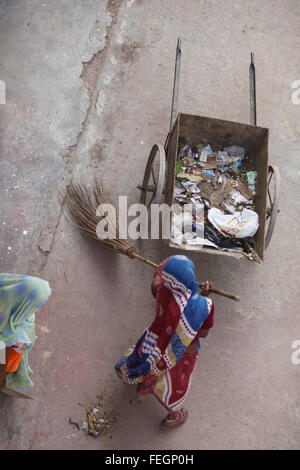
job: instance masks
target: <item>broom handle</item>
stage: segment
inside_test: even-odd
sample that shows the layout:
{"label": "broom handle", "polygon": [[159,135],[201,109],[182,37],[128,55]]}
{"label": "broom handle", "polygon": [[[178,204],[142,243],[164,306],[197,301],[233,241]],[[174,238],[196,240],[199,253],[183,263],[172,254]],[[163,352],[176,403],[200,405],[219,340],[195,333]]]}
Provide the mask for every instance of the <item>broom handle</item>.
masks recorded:
{"label": "broom handle", "polygon": [[240,297],[236,295],[230,293],[223,290],[220,290],[213,287],[213,288],[210,289],[210,292],[226,297],[237,301],[240,301]]}
{"label": "broom handle", "polygon": [[[213,288],[210,289],[210,292],[226,297],[232,299],[236,301],[240,301],[240,297],[230,293],[223,290],[220,290],[213,287]],[[138,259],[147,264],[155,268],[158,268],[159,265],[153,262],[149,259],[144,257],[138,253],[137,252],[133,252],[132,255],[133,256]]]}
{"label": "broom handle", "polygon": [[144,257],[138,253],[137,252],[133,252],[132,255],[133,256],[138,259],[147,264],[155,268],[158,268],[159,265],[153,262],[149,259]]}

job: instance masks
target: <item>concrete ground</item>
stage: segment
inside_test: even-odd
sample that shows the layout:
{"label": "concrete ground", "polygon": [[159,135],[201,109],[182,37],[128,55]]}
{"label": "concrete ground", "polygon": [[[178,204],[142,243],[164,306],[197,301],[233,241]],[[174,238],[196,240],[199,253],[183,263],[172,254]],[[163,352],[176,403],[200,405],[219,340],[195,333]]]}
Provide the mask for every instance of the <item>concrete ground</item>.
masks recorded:
{"label": "concrete ground", "polygon": [[[300,366],[292,363],[292,342],[300,339],[299,294],[299,169],[300,105],[292,102],[292,83],[300,78],[300,4],[292,0],[242,1],[102,0],[51,0],[1,0],[0,5],[0,79],[6,83],[6,105],[0,104],[1,133],[0,148],[1,159],[0,256],[2,272],[22,272],[40,276],[49,281],[52,289],[51,299],[37,314],[37,341],[31,357],[35,387],[30,393],[35,399],[28,402],[0,396],[0,449],[298,449],[300,442]],[[262,267],[247,261],[202,254],[192,256],[200,279],[209,279],[218,287],[241,295],[240,304],[215,296],[216,313],[215,325],[208,338],[204,339],[187,404],[191,417],[184,427],[164,436],[158,430],[158,425],[165,412],[151,396],[141,405],[134,401],[134,388],[124,386],[115,375],[113,367],[125,349],[134,342],[153,317],[154,305],[149,288],[153,272],[150,267],[105,251],[79,234],[67,221],[57,195],[73,177],[91,183],[95,175],[103,180],[115,194],[127,194],[130,202],[138,202],[139,195],[136,185],[141,182],[149,150],[154,143],[163,143],[168,133],[176,42],[179,34],[182,40],[182,66],[179,111],[249,123],[249,93],[248,72],[250,52],[255,51],[257,80],[258,123],[270,129],[269,158],[280,168],[282,180],[280,215]],[[117,423],[106,436],[95,439],[87,436],[68,420],[82,425],[86,414],[82,405],[99,401],[104,408],[116,413]],[[159,241],[135,242],[144,254],[159,262],[172,253]]]}

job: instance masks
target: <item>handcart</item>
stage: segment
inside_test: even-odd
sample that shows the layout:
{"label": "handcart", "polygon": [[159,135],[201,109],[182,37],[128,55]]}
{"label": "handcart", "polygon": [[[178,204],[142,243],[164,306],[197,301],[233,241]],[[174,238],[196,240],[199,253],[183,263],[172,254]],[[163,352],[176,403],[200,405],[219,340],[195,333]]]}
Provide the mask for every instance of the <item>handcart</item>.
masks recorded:
{"label": "handcart", "polygon": [[[246,124],[201,116],[179,113],[177,114],[181,57],[181,41],[179,37],[177,45],[170,126],[170,130],[164,145],[156,144],[152,147],[147,163],[142,184],[137,187],[141,190],[141,201],[149,208],[154,203],[160,204],[164,202],[172,206],[174,199],[174,189],[176,173],[176,168],[179,140],[184,139],[195,141],[201,141],[205,135],[206,142],[211,142],[215,147],[220,149],[233,144],[244,147],[248,156],[257,174],[256,186],[255,207],[259,217],[259,227],[255,235],[254,248],[249,246],[250,253],[249,258],[253,259],[261,264],[264,256],[264,251],[269,245],[274,229],[279,208],[280,176],[279,169],[275,166],[268,163],[268,141],[269,129],[256,126],[256,91],[254,56],[252,52],[249,72],[250,84],[250,125]],[[239,258],[244,257],[244,253],[240,253],[218,250],[213,248],[185,245],[176,245],[170,240],[166,240],[169,247]]]}

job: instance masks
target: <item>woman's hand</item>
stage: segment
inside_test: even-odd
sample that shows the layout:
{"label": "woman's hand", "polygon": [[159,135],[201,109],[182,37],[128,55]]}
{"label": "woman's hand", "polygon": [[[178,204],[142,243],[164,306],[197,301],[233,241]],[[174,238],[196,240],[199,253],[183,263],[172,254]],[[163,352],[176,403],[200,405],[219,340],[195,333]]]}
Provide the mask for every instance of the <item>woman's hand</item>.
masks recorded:
{"label": "woman's hand", "polygon": [[157,289],[159,285],[160,285],[162,281],[158,273],[156,272],[154,275],[151,285],[152,296],[153,295],[155,299],[156,297]]}
{"label": "woman's hand", "polygon": [[161,283],[161,279],[159,274],[156,272],[154,275],[152,282],[152,285],[155,286]]}
{"label": "woman's hand", "polygon": [[213,289],[213,284],[208,281],[204,281],[206,282],[200,284],[201,290],[201,295],[204,296],[208,296],[211,291],[212,287]]}

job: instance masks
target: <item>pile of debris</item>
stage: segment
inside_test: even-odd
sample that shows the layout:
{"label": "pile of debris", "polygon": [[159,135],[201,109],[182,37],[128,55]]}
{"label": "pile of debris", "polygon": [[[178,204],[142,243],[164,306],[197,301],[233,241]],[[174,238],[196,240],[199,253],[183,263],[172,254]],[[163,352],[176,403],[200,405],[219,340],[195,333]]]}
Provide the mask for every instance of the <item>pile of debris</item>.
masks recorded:
{"label": "pile of debris", "polygon": [[86,405],[87,421],[83,422],[82,429],[87,435],[91,435],[95,437],[102,436],[112,429],[112,428],[117,422],[117,411],[112,410],[106,411],[103,409],[103,405],[100,401],[96,406]]}
{"label": "pile of debris", "polygon": [[180,143],[176,165],[176,179],[174,191],[175,205],[172,223],[171,241],[178,245],[186,244],[191,246],[204,245],[222,250],[241,252],[247,251],[254,246],[254,237],[259,225],[259,218],[255,210],[254,197],[256,193],[256,183],[257,173],[247,156],[244,148],[236,145],[232,145],[221,150],[213,151],[211,145],[200,144],[193,146],[186,143]]}

